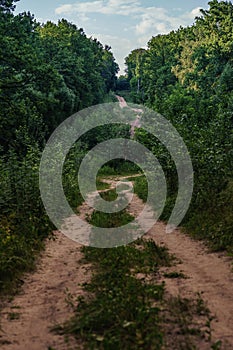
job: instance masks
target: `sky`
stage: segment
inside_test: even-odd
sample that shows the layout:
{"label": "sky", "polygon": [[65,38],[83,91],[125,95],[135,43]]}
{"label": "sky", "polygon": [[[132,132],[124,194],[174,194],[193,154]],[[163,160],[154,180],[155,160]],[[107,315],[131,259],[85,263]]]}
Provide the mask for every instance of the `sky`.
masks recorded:
{"label": "sky", "polygon": [[60,19],[64,18],[82,28],[88,37],[97,38],[103,45],[107,44],[111,47],[115,58],[120,67],[120,74],[124,74],[125,67],[124,64],[125,59],[132,50],[142,47],[146,48],[147,44],[151,37],[160,34],[165,34],[177,29],[181,26],[187,26],[192,24],[196,16],[200,15],[200,9],[209,9],[208,0],[93,0],[57,0],[20,0],[17,4],[15,13],[26,11],[30,11],[40,23],[44,23],[49,20],[56,22]]}

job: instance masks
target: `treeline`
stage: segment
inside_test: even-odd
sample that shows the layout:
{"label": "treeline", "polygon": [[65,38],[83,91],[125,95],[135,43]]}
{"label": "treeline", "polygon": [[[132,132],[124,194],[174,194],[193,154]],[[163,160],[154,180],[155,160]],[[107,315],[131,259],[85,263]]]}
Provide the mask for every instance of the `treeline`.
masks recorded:
{"label": "treeline", "polygon": [[[148,44],[148,49],[137,49],[131,52],[126,59],[127,69],[127,80],[131,88],[131,97],[134,102],[142,103],[162,114],[172,122],[185,140],[192,158],[195,177],[195,185],[192,203],[188,214],[183,224],[187,226],[189,230],[202,237],[209,238],[216,249],[232,249],[233,245],[233,146],[233,19],[233,3],[214,0],[209,2],[209,10],[201,10],[201,15],[196,18],[194,25],[186,28],[181,28],[166,35],[159,35],[151,39]],[[174,163],[172,167],[169,155],[166,156],[163,149],[157,145],[155,140],[151,140],[151,146],[160,157],[167,175],[169,187],[169,194],[168,207],[173,205],[177,189],[173,180],[177,178]],[[139,130],[138,138],[148,146],[148,135]],[[126,82],[121,78],[120,82],[121,86]],[[165,210],[164,217],[170,215]]]}
{"label": "treeline", "polygon": [[[59,124],[73,113],[91,105],[103,102],[108,92],[115,87],[118,67],[108,46],[104,46],[95,39],[89,38],[85,35],[84,31],[63,19],[56,24],[49,22],[42,24],[38,23],[30,13],[14,14],[15,0],[0,0],[0,7],[0,160],[0,290],[20,272],[31,267],[35,256],[34,251],[40,248],[42,240],[51,230],[51,226],[46,215],[40,198],[38,177],[41,153],[48,138],[52,132]],[[64,186],[68,191],[74,184],[75,170],[67,171]]]}

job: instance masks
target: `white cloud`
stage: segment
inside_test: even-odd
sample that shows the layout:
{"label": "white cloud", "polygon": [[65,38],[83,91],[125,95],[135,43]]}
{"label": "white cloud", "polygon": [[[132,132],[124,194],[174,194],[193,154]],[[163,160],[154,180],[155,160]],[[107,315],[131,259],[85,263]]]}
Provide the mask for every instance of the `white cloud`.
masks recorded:
{"label": "white cloud", "polygon": [[120,7],[119,6],[119,5],[126,4],[139,4],[140,6],[140,1],[134,0],[109,0],[108,2],[110,6]]}
{"label": "white cloud", "polygon": [[173,16],[164,9],[162,8],[146,8],[145,13],[141,15],[139,23],[135,26],[135,30],[138,37],[138,42],[141,43],[148,37],[148,41],[153,36],[160,34],[166,34],[173,30],[177,29],[181,26],[185,26],[189,25],[194,21],[195,17],[200,15],[200,6],[187,13],[175,16]]}
{"label": "white cloud", "polygon": [[79,21],[84,22],[86,22],[90,20],[90,18],[84,13],[80,13],[79,16]]}
{"label": "white cloud", "polygon": [[141,4],[141,0],[97,0],[95,1],[79,2],[72,5],[70,4],[66,4],[56,8],[55,12],[59,15],[64,14],[78,14],[84,16],[87,14],[93,13],[109,15],[116,15],[129,16],[134,19],[138,19],[138,23],[135,27],[136,35],[143,35],[147,33],[152,33],[155,29],[154,35],[160,32],[164,34],[172,30],[177,28],[181,25],[185,26],[190,23],[190,21],[200,14],[200,6],[188,13],[174,16],[172,13],[163,8],[151,7],[143,7]]}
{"label": "white cloud", "polygon": [[137,36],[138,35],[143,35],[147,33],[156,32],[155,34],[162,31],[162,33],[168,32],[170,29],[170,25],[168,26],[169,22],[171,22],[171,18],[169,18],[166,14],[166,13],[165,9],[159,8],[147,8],[146,10],[145,8],[145,13],[141,15],[141,19],[139,23],[137,24],[135,28]]}
{"label": "white cloud", "polygon": [[59,15],[62,14],[68,14],[72,13],[73,5],[69,4],[64,4],[66,5],[62,5],[55,9],[55,13]]}
{"label": "white cloud", "polygon": [[193,21],[194,23],[195,18],[202,15],[200,11],[201,9],[201,7],[196,7],[198,8],[195,8],[189,12],[185,13],[180,16],[180,21],[181,21],[183,26],[185,26],[190,25]]}
{"label": "white cloud", "polygon": [[100,12],[103,8],[103,1],[101,0],[97,1],[91,2],[84,2],[72,4],[73,5],[69,4],[62,5],[55,9],[55,13],[59,15],[64,14],[84,13],[96,13]]}
{"label": "white cloud", "polygon": [[123,15],[127,16],[133,13],[140,11],[141,7],[140,6],[140,2],[136,0],[125,0],[127,1],[119,0],[99,0],[95,1],[79,2],[72,5],[70,4],[61,5],[55,9],[55,13],[59,15],[62,14],[71,14],[75,12],[78,13],[91,13],[110,14],[114,14]]}
{"label": "white cloud", "polygon": [[194,9],[191,11],[191,12],[192,17],[196,18],[194,17],[199,16],[201,15],[200,9],[201,11],[201,7],[198,7]]}
{"label": "white cloud", "polygon": [[[98,40],[104,44],[109,44],[113,49],[117,61],[122,68],[124,65],[124,57],[128,55],[130,51],[136,48],[135,46],[141,47],[145,47],[150,38],[159,34],[165,34],[180,27],[189,25],[194,21],[195,17],[200,15],[200,7],[195,8],[189,12],[184,13],[176,8],[169,10],[169,11],[164,8],[160,8],[153,6],[142,6],[142,0],[104,0],[86,1],[82,0],[73,4],[65,4],[57,7],[55,11],[57,15],[78,15],[79,20],[84,22],[88,20],[88,15],[92,14],[119,15],[129,17],[128,26],[124,26],[121,30],[121,33],[125,33],[125,36],[132,36],[128,39],[111,35],[97,34],[96,36]],[[101,30],[96,28],[93,30]]]}

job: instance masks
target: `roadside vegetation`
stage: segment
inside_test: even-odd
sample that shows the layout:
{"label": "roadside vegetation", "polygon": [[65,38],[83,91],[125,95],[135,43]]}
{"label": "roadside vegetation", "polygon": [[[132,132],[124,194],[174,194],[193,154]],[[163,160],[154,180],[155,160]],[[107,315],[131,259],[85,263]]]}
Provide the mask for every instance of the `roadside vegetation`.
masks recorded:
{"label": "roadside vegetation", "polygon": [[[182,224],[188,231],[197,237],[206,239],[210,242],[213,249],[233,251],[233,161],[233,37],[233,6],[232,2],[212,0],[209,4],[209,10],[201,10],[201,14],[192,26],[185,28],[181,28],[166,35],[159,35],[152,38],[148,44],[148,49],[137,49],[131,52],[126,59],[127,69],[127,75],[119,80],[119,86],[128,89],[129,101],[145,105],[160,113],[172,122],[183,138],[188,148],[193,163],[195,179],[195,184],[191,207]],[[155,153],[163,167],[168,185],[168,194],[167,205],[162,218],[167,220],[175,201],[177,190],[177,176],[175,167],[168,153],[157,140],[152,139],[145,131],[139,129],[135,138]],[[146,185],[138,178],[136,184],[139,194],[143,199]]]}
{"label": "roadside vegetation", "polygon": [[[52,231],[53,227],[46,214],[40,197],[39,186],[39,167],[41,155],[46,142],[53,131],[60,123],[72,114],[84,108],[97,103],[114,101],[114,95],[109,91],[115,87],[118,67],[108,46],[104,46],[95,39],[88,38],[83,30],[63,19],[56,24],[49,22],[42,25],[35,20],[32,14],[28,13],[13,15],[16,1],[10,0],[3,0],[0,4],[0,38],[1,42],[0,61],[0,214],[0,292],[12,290],[21,284],[20,276],[22,272],[30,270],[34,267],[35,257],[43,246],[43,241]],[[74,146],[65,165],[63,186],[68,199],[73,209],[82,202],[78,187],[76,173],[78,164],[85,153],[86,145],[83,140],[82,146]]]}

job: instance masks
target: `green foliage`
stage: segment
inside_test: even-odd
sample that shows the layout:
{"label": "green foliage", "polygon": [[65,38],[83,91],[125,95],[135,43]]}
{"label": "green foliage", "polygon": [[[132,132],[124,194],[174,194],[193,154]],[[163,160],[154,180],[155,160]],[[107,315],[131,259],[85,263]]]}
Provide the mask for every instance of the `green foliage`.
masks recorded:
{"label": "green foliage", "polygon": [[97,190],[104,190],[109,189],[110,185],[108,183],[102,182],[102,181],[101,177],[98,177],[96,181],[96,186]]}
{"label": "green foliage", "polygon": [[175,272],[164,273],[164,277],[173,279],[174,278],[186,278],[186,277],[182,272],[178,272],[174,271]]}
{"label": "green foliage", "polygon": [[0,220],[0,291],[4,291],[14,281],[13,285],[17,286],[17,281],[22,271],[30,270],[34,266],[35,254],[42,246],[42,240],[48,235],[52,228],[47,217],[42,203],[40,199],[38,181],[39,151],[30,149],[23,161],[19,160],[15,153],[11,152],[7,160],[0,163],[0,175],[1,179],[0,198],[0,207],[1,211]]}
{"label": "green foliage", "polygon": [[67,200],[74,211],[77,211],[78,206],[82,204],[84,200],[81,194],[80,193],[79,185],[77,180],[78,176],[78,170],[82,160],[85,155],[85,151],[82,148],[80,143],[76,142],[72,148],[71,148],[67,157],[66,158],[63,168],[63,177],[62,182],[65,195]]}
{"label": "green foliage", "polygon": [[117,90],[122,91],[126,91],[130,90],[130,85],[128,80],[126,76],[120,76],[117,81],[116,91]]}
{"label": "green foliage", "polygon": [[143,175],[143,177],[132,178],[132,181],[134,181],[134,190],[138,197],[144,201],[145,202],[146,202],[148,194],[148,188],[146,179]]}
{"label": "green foliage", "polygon": [[233,253],[233,214],[233,204],[232,200],[233,192],[233,185],[231,180],[224,189],[219,193],[215,194],[215,197],[211,196],[212,202],[208,201],[208,204],[201,211],[196,209],[192,214],[186,224],[188,230],[193,233],[196,237],[203,238],[208,238],[210,242],[213,249],[218,250],[228,249],[229,252]]}
{"label": "green foliage", "polygon": [[[104,47],[96,40],[89,39],[81,29],[63,19],[56,24],[48,22],[42,26],[36,22],[30,13],[23,13],[15,16],[11,13],[7,15],[0,12],[1,21],[0,30],[1,47],[0,56],[0,138],[1,144],[7,151],[13,141],[17,144],[17,149],[21,149],[23,141],[31,143],[34,139],[43,147],[43,133],[47,138],[53,130],[67,117],[83,108],[103,101],[107,92],[115,86],[116,75],[118,68],[109,47]],[[16,139],[20,133],[20,140]]]}
{"label": "green foliage", "polygon": [[[232,155],[233,143],[232,133],[233,111],[233,93],[232,89],[233,65],[233,36],[233,6],[231,2],[214,0],[209,2],[209,10],[201,10],[201,15],[190,28],[181,28],[166,35],[159,35],[149,40],[147,51],[135,50],[126,58],[128,76],[131,86],[131,94],[136,102],[142,102],[162,114],[171,121],[187,144],[193,163],[195,179],[194,193],[190,209],[183,223],[193,232],[204,238],[208,238],[216,249],[232,249],[233,241],[231,232],[233,223],[232,216],[227,208],[232,208],[231,186],[233,171]],[[150,137],[139,130],[136,136],[139,141],[149,147],[159,159],[165,173],[168,185],[168,196],[167,205],[163,214],[163,219],[167,219],[174,205],[177,189],[175,185],[176,171],[166,152]],[[136,180],[137,192],[143,197],[144,180]],[[138,93],[137,81],[140,81],[143,92],[143,96]]]}
{"label": "green foliage", "polygon": [[9,12],[14,10],[15,8],[15,7],[14,3],[20,0],[1,0],[0,3],[0,12],[5,13],[3,12],[8,13],[9,13]]}
{"label": "green foliage", "polygon": [[108,202],[115,201],[117,199],[118,195],[116,191],[116,189],[112,189],[112,190],[105,191],[100,193],[100,196],[106,201],[110,201]]}
{"label": "green foliage", "polygon": [[126,161],[122,159],[118,159],[107,162],[100,170],[99,169],[98,176],[104,176],[102,177],[110,176],[125,175],[123,176],[136,174],[141,172],[141,169],[135,164],[129,161]]}
{"label": "green foliage", "polygon": [[[83,30],[63,19],[56,24],[50,22],[40,25],[28,11],[14,16],[15,1],[9,0],[0,0],[0,39],[1,43],[0,52],[0,184],[0,291],[12,282],[17,280],[22,272],[32,268],[34,263],[35,254],[43,245],[43,239],[48,236],[53,227],[49,221],[40,198],[39,185],[39,166],[42,151],[47,140],[54,129],[65,119],[81,109],[104,101],[110,89],[114,89],[118,67],[109,47],[103,45],[95,39],[87,38]],[[82,201],[77,182],[77,169],[88,145],[77,144],[71,150],[65,163],[63,177],[63,186],[70,205],[75,209]]]}
{"label": "green foliage", "polygon": [[[91,217],[90,222],[92,225],[99,227],[108,228],[118,227],[122,225],[126,225],[127,224],[133,220],[133,218],[131,215],[124,211],[108,214],[110,213],[105,213],[97,211],[94,211]],[[116,200],[113,198],[111,200],[109,199],[107,200],[111,201]]]}

